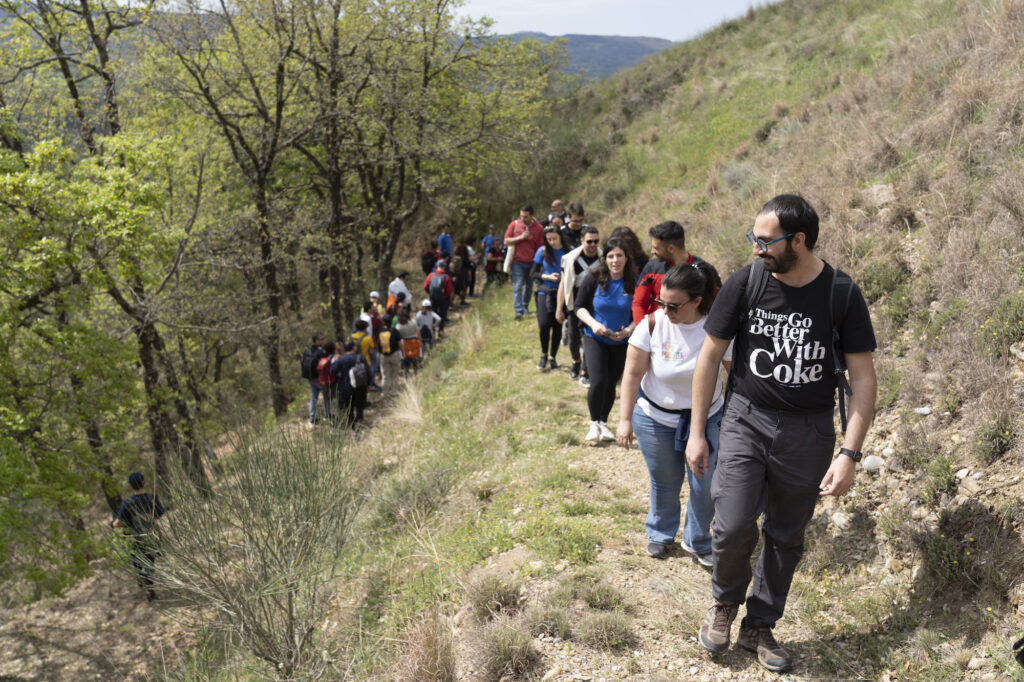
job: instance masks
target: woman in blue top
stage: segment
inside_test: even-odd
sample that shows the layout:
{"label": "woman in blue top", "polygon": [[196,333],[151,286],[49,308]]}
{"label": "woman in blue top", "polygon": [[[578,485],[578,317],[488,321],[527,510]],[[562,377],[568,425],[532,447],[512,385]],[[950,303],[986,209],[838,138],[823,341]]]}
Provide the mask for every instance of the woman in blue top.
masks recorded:
{"label": "woman in blue top", "polygon": [[537,249],[530,274],[536,285],[536,307],[542,353],[537,368],[543,371],[550,361],[550,369],[557,369],[556,355],[561,341],[562,328],[556,319],[557,290],[561,276],[561,260],[565,252],[563,239],[558,226],[552,225],[544,229],[544,245]]}
{"label": "woman in blue top", "polygon": [[616,438],[606,423],[615,399],[615,392],[625,364],[628,340],[634,328],[631,312],[631,305],[636,279],[636,271],[628,255],[626,241],[613,236],[605,242],[600,262],[590,273],[582,278],[574,305],[577,317],[584,325],[584,350],[590,381],[588,404],[591,422],[585,441],[612,441]]}

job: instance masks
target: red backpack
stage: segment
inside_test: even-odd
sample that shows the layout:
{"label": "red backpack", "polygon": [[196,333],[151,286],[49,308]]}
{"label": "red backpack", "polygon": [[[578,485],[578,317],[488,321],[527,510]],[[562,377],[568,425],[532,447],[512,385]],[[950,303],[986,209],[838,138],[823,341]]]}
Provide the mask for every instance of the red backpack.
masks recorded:
{"label": "red backpack", "polygon": [[335,377],[331,374],[330,369],[332,357],[330,355],[319,360],[317,364],[317,371],[320,384],[324,386],[331,386],[335,381]]}

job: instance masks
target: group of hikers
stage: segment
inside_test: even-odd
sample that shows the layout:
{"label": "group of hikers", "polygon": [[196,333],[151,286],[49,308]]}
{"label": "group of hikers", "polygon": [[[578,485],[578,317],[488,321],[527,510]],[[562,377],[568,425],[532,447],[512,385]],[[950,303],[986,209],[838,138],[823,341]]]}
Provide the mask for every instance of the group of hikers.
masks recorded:
{"label": "group of hikers", "polygon": [[[877,384],[872,356],[876,343],[866,301],[852,279],[815,255],[820,223],[814,208],[799,195],[783,194],[763,204],[746,236],[755,259],[723,281],[713,266],[687,250],[684,226],[670,220],[650,229],[651,258],[630,227],[616,227],[601,244],[599,229],[586,224],[582,204],[556,201],[546,219],[538,221],[531,206],[524,206],[499,239],[492,225],[481,244],[488,280],[511,275],[515,320],[523,319],[534,301],[541,348],[538,370],[555,370],[563,332],[572,358],[569,376],[587,386],[588,443],[615,442],[628,449],[635,438],[649,473],[648,554],[658,560],[670,556],[682,523],[681,548],[710,570],[712,604],[698,630],[700,644],[712,653],[726,650],[740,605],[746,606],[736,641],[770,671],[787,671],[794,661],[773,635],[804,548],[804,535],[819,496],[841,496],[851,489],[874,407]],[[448,225],[423,259],[425,297],[414,316],[408,272],[400,272],[388,288],[386,303],[372,291],[350,337],[328,341],[316,333],[300,364],[310,387],[309,426],[326,419],[354,429],[362,418],[368,391],[395,392],[399,376],[416,370],[426,351],[443,331],[453,299],[473,294],[478,257],[470,237],[454,247]],[[146,529],[164,510],[144,489],[141,473],[128,480],[135,493],[110,524]],[[152,590],[146,545],[138,544],[136,564],[151,599]],[[837,453],[834,414],[837,391],[844,434]],[[607,423],[621,382],[618,422],[614,431]],[[680,496],[684,477],[690,489],[683,517]],[[764,542],[753,569],[750,561],[760,533]]]}
{"label": "group of hikers", "polygon": [[[616,227],[601,244],[599,231],[585,222],[582,204],[555,202],[546,220],[537,220],[532,206],[524,205],[503,236],[509,251],[515,320],[521,320],[535,302],[540,344],[539,370],[557,370],[556,355],[565,334],[572,360],[569,376],[587,386],[588,442],[615,441],[627,449],[635,438],[649,473],[650,501],[646,524],[648,555],[659,560],[669,556],[682,522],[681,548],[710,570],[712,605],[699,628],[700,645],[715,654],[729,647],[732,623],[745,603],[736,644],[754,653],[764,668],[781,673],[792,666],[792,658],[772,633],[782,615],[797,563],[802,556],[805,530],[819,496],[845,494],[853,485],[856,466],[873,412],[877,384],[872,357],[876,344],[867,305],[854,281],[815,255],[820,223],[813,207],[801,196],[785,193],[765,203],[746,236],[755,260],[722,282],[715,268],[687,250],[684,227],[669,220],[650,229],[651,259],[629,227]],[[834,413],[838,387],[843,446],[835,453]],[[607,424],[621,379],[620,409],[615,430]],[[684,477],[689,487],[686,515],[682,519],[680,496]],[[758,542],[758,519],[764,544],[752,571],[750,558]]]}

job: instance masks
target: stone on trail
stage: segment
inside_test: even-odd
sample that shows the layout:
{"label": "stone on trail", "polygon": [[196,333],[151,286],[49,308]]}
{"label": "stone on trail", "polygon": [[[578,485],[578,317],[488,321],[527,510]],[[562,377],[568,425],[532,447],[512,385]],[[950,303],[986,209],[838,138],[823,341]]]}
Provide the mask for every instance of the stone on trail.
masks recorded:
{"label": "stone on trail", "polygon": [[883,459],[876,455],[870,455],[865,457],[862,463],[864,470],[870,473],[875,473],[880,470],[884,463]]}

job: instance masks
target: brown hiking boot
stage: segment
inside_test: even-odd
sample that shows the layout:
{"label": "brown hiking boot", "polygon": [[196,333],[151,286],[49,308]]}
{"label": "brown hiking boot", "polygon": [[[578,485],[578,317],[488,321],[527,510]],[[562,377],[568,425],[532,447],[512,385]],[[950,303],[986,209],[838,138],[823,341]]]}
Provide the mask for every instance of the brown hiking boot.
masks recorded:
{"label": "brown hiking boot", "polygon": [[718,653],[728,648],[730,640],[730,633],[731,625],[737,615],[739,604],[730,602],[716,601],[709,610],[699,630],[699,641],[704,648],[713,653]]}
{"label": "brown hiking boot", "polygon": [[771,628],[765,625],[746,625],[741,623],[739,634],[737,640],[737,646],[757,654],[758,663],[763,667],[772,672],[783,672],[789,670],[793,664],[793,660],[783,647],[776,641]]}

